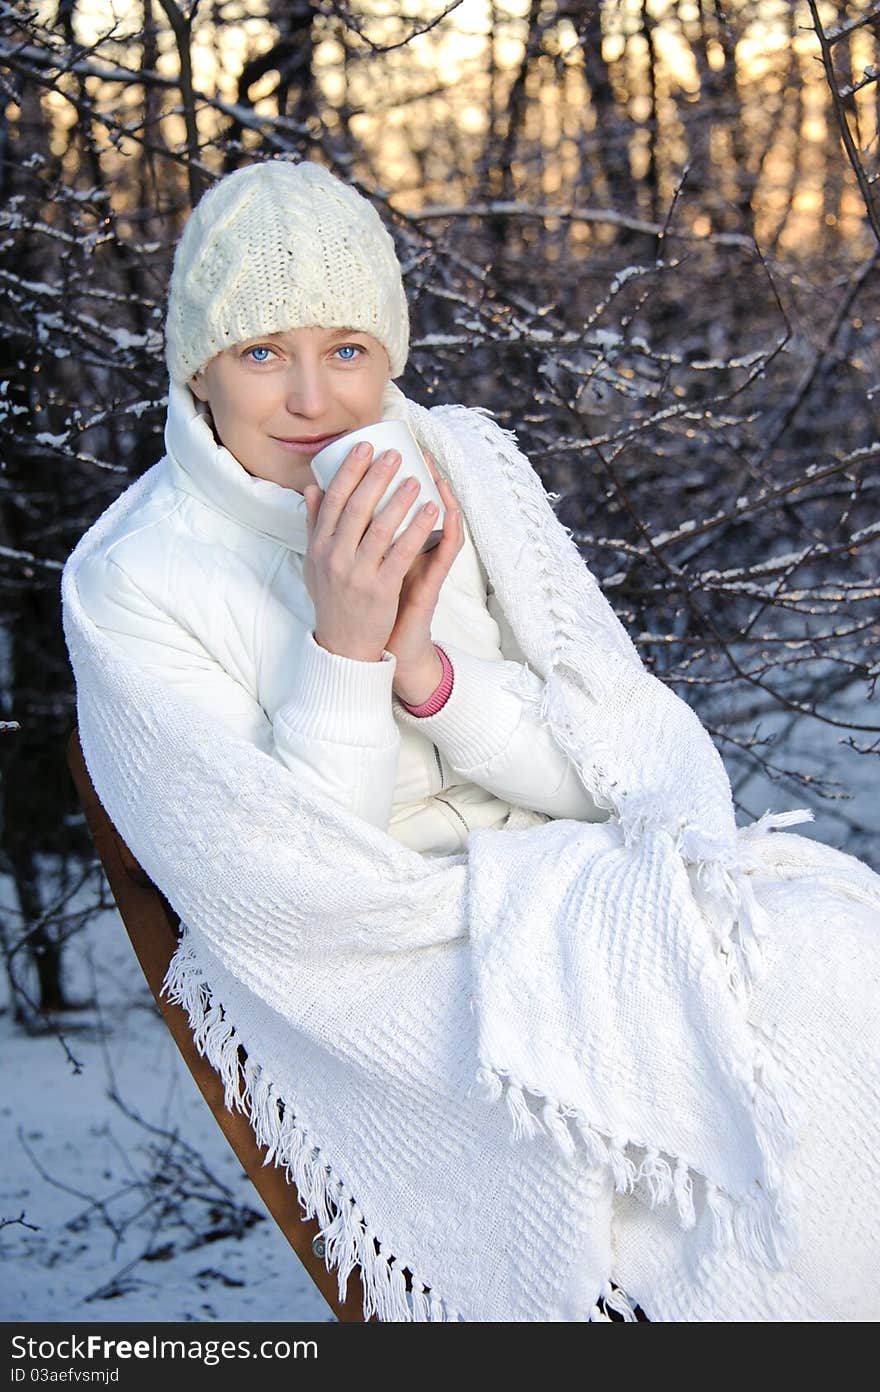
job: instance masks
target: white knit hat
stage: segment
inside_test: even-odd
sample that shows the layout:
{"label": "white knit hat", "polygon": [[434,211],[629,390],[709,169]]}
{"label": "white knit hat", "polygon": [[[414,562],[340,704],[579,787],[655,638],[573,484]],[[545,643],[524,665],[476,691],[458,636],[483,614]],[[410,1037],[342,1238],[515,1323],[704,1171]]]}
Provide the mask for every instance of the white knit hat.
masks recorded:
{"label": "white knit hat", "polygon": [[392,238],[372,203],[316,162],[271,158],[227,174],[204,194],[186,223],[174,255],[166,320],[166,360],[171,380],[185,382],[220,351],[247,339],[300,327],[349,327],[371,333],[388,351],[391,378],[401,375],[409,353],[409,315],[401,270]]}

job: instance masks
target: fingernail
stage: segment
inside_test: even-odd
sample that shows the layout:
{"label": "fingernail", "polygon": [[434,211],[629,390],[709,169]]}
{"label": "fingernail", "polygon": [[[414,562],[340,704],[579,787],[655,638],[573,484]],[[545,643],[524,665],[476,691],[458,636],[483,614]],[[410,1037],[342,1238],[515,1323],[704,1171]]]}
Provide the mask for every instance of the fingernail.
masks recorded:
{"label": "fingernail", "polygon": [[356,458],[365,458],[371,449],[371,446],[369,442],[363,441],[356,446],[354,453]]}

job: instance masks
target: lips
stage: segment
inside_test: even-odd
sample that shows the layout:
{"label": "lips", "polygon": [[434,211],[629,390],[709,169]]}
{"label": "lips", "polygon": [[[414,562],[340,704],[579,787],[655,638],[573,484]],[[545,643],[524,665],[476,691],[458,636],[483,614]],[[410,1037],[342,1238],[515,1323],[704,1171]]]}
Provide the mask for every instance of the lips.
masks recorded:
{"label": "lips", "polygon": [[294,453],[302,457],[311,458],[316,455],[331,443],[339,439],[342,433],[318,437],[314,437],[310,440],[289,440],[277,437],[273,437],[279,445],[290,453]]}
{"label": "lips", "polygon": [[319,436],[295,438],[275,437],[282,443],[294,445],[304,445],[309,446],[317,444],[325,444],[340,437],[341,432]]}

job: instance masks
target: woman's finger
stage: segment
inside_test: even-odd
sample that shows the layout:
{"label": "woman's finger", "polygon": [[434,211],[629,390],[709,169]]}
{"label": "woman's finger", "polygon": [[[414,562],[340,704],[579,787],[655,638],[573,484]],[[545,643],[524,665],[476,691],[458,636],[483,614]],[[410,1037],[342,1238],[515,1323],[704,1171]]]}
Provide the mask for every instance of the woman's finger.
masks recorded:
{"label": "woman's finger", "polygon": [[371,521],[358,546],[358,553],[378,565],[383,559],[393,544],[393,536],[417,500],[417,496],[410,487],[412,479],[405,479],[394,490],[389,500]]}
{"label": "woman's finger", "polygon": [[424,602],[425,598],[435,604],[442,585],[461,547],[463,540],[460,509],[449,509],[444,518],[441,540],[430,552],[424,553],[419,559],[424,561],[416,582],[420,601]]}
{"label": "woman's finger", "polygon": [[448,506],[444,520],[442,537],[434,551],[440,551],[446,572],[448,572],[463,543],[464,537],[461,509],[457,505],[453,507]]}
{"label": "woman's finger", "polygon": [[464,530],[462,509],[451,489],[446,485],[445,489],[441,487],[441,494],[445,507],[445,513],[443,531],[444,543],[447,535],[447,524],[449,529],[450,543],[453,549],[453,556],[462,547],[464,540]]}
{"label": "woman's finger", "polygon": [[416,512],[399,537],[390,546],[386,552],[381,564],[388,574],[398,574],[402,577],[406,575],[412,565],[422,557],[421,548],[430,532],[436,525],[438,514],[436,503],[432,502],[422,505]]}
{"label": "woman's finger", "polygon": [[449,487],[448,482],[439,470],[433,455],[427,451],[423,451],[432,478],[439,488],[445,485],[448,490]]}
{"label": "woman's finger", "polygon": [[[375,458],[372,445],[368,442],[360,442],[346,456],[342,464],[329,482],[323,496],[320,517],[316,522],[317,530],[324,536],[331,537],[341,530],[343,534],[342,540],[353,550],[357,543],[352,544],[352,510],[348,507],[353,494],[358,494],[362,501],[366,491],[375,497],[377,488],[382,484],[380,470],[374,468]],[[364,454],[359,453],[361,444],[367,444]],[[355,506],[354,510],[362,514],[363,508]]]}
{"label": "woman's finger", "polygon": [[459,507],[458,501],[448,480],[437,470],[433,476],[437,487],[446,507]]}
{"label": "woman's finger", "polygon": [[460,511],[460,504],[447,480],[440,480],[437,485],[440,495],[443,500],[446,510]]}
{"label": "woman's finger", "polygon": [[316,484],[310,483],[305,486],[303,492],[306,508],[307,538],[310,543],[313,532],[317,514],[324,491]]}
{"label": "woman's finger", "polygon": [[452,508],[459,508],[460,506],[449,482],[442,474],[437,467],[433,456],[428,450],[423,452],[431,474],[447,512]]}

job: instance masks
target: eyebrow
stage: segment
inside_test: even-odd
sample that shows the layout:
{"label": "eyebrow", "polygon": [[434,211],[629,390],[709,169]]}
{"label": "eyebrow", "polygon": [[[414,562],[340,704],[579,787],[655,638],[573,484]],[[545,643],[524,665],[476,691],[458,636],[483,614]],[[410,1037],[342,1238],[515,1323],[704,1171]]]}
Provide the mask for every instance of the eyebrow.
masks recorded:
{"label": "eyebrow", "polygon": [[[349,326],[332,330],[331,339],[346,335],[367,333],[366,331]],[[268,338],[284,338],[287,331],[277,331],[267,335],[264,335]]]}

